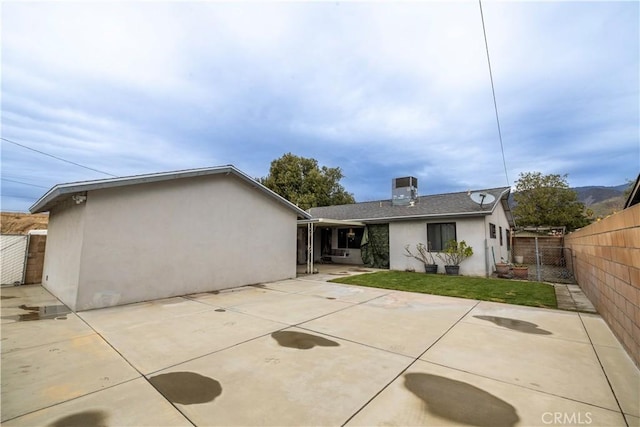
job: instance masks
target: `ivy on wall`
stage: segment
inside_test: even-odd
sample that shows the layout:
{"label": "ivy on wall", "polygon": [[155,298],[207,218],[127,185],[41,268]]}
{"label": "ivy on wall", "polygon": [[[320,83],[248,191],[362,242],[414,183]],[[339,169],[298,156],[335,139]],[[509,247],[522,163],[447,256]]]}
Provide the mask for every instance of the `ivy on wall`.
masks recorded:
{"label": "ivy on wall", "polygon": [[366,266],[374,268],[389,268],[389,228],[388,224],[372,224],[366,226],[363,236],[361,246],[361,254],[363,262]]}

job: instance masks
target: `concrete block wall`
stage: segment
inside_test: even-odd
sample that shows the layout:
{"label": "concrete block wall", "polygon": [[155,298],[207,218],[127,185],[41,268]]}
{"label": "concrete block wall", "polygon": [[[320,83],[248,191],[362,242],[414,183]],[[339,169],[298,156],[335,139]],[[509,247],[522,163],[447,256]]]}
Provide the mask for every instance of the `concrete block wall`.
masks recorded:
{"label": "concrete block wall", "polygon": [[42,275],[43,271],[46,241],[47,235],[31,235],[29,238],[29,243],[27,253],[27,258],[24,284],[38,284],[42,282]]}
{"label": "concrete block wall", "polygon": [[573,233],[565,236],[565,245],[573,251],[574,274],[579,285],[618,338],[636,364],[640,368],[640,203]]}

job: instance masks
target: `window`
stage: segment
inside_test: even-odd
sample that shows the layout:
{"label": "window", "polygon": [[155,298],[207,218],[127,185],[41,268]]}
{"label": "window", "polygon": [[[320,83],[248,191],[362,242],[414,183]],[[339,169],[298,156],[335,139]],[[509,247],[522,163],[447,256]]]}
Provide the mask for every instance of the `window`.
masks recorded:
{"label": "window", "polygon": [[500,225],[499,230],[499,236],[500,246],[503,246],[503,235],[502,228]]}
{"label": "window", "polygon": [[456,223],[434,223],[432,224],[427,224],[427,236],[428,240],[431,245],[431,250],[436,252],[444,250],[450,240],[457,240],[456,235]]}
{"label": "window", "polygon": [[364,228],[339,228],[338,231],[338,248],[343,249],[360,249],[360,246],[364,232]]}
{"label": "window", "polygon": [[510,244],[511,246],[511,233],[509,229],[506,229],[506,242],[507,250],[509,250],[511,249]]}
{"label": "window", "polygon": [[496,239],[496,225],[492,223],[490,223],[490,238]]}

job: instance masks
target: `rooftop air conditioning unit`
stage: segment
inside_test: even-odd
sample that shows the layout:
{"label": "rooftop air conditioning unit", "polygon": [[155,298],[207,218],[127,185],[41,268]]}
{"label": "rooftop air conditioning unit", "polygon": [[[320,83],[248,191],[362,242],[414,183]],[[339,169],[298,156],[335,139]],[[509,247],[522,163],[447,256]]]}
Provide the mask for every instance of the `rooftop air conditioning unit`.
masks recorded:
{"label": "rooftop air conditioning unit", "polygon": [[392,205],[414,205],[418,196],[418,182],[416,177],[403,177],[401,178],[394,178],[392,181]]}

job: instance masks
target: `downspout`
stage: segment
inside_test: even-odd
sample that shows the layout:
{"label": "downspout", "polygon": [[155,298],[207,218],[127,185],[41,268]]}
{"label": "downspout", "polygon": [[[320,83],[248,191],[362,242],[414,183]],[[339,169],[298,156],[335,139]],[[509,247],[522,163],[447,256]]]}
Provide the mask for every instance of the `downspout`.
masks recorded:
{"label": "downspout", "polygon": [[487,227],[487,222],[489,217],[485,216],[484,219],[483,223],[484,227],[484,241],[485,269],[485,276],[489,278],[492,271],[490,273],[490,261],[488,251]]}

